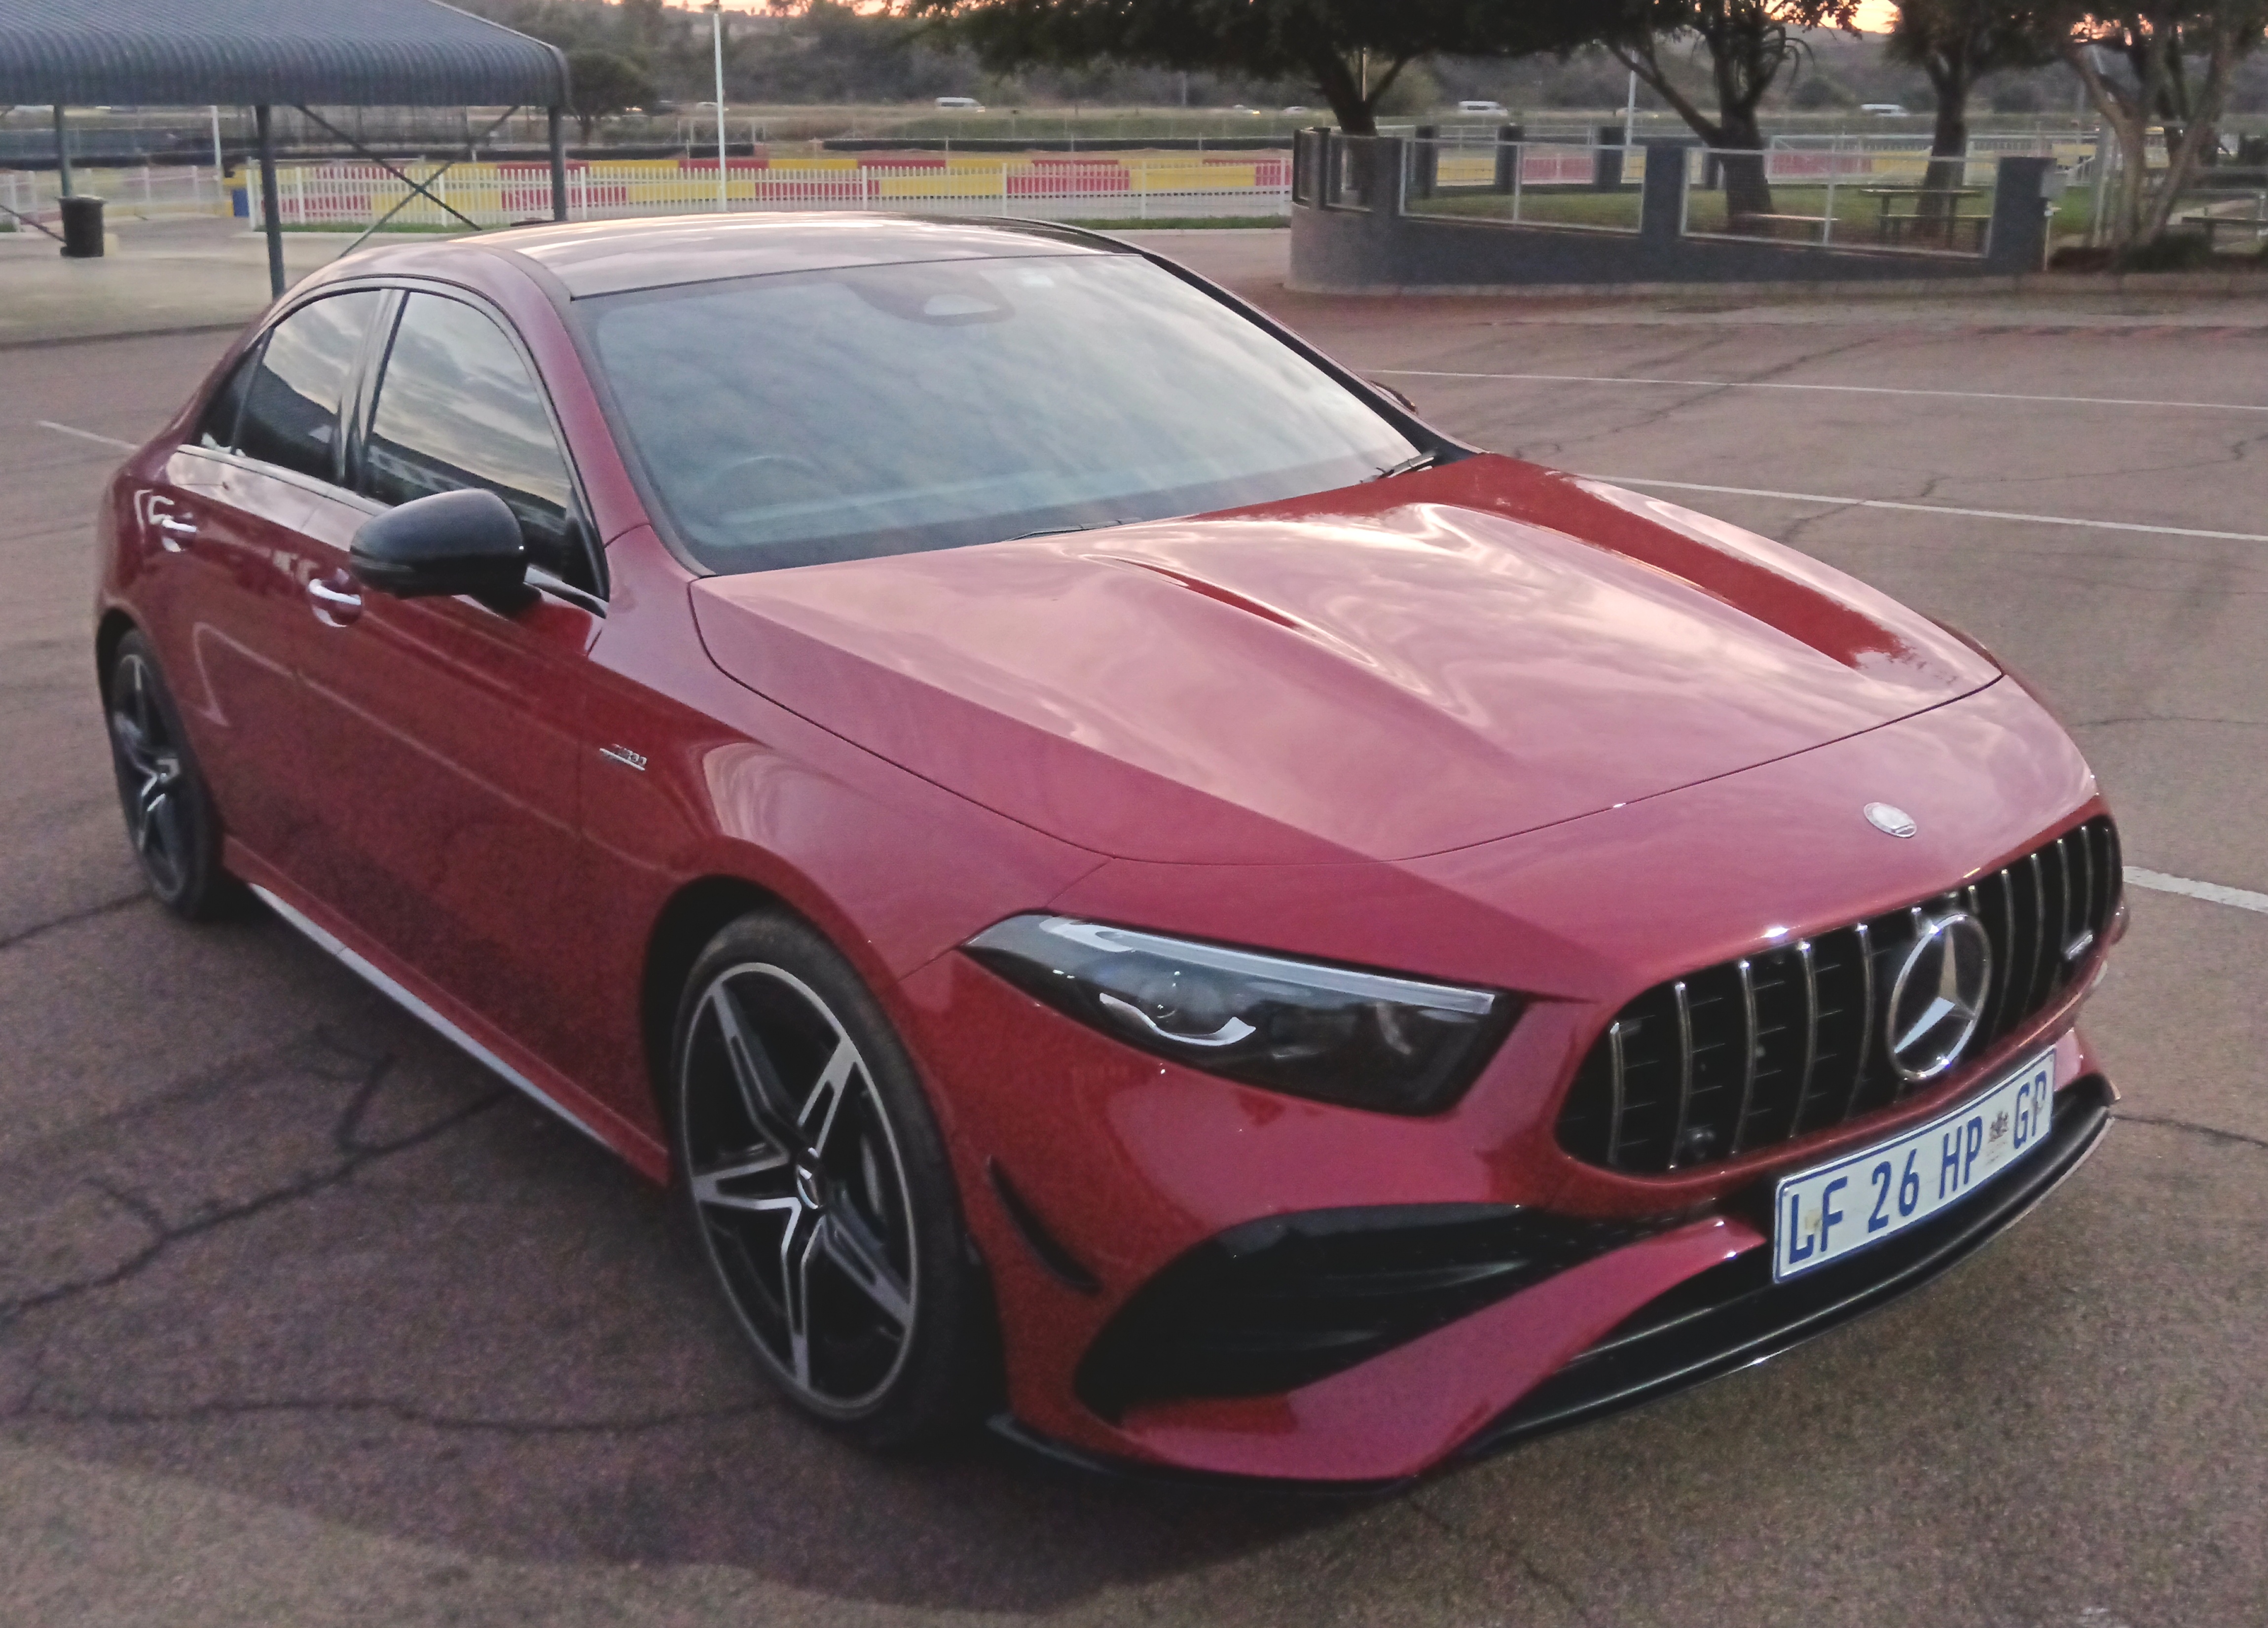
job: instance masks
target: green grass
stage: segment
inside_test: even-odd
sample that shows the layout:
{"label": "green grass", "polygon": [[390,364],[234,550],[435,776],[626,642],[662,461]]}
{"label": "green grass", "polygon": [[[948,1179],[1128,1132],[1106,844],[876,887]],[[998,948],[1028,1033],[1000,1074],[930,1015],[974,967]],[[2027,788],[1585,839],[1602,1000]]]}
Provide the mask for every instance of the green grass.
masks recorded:
{"label": "green grass", "polygon": [[[1527,187],[1519,195],[1520,224],[1591,225],[1636,230],[1639,223],[1640,195],[1637,192],[1597,193],[1571,188]],[[1514,199],[1511,194],[1461,191],[1424,199],[1411,198],[1409,207],[1413,215],[1509,221]]]}

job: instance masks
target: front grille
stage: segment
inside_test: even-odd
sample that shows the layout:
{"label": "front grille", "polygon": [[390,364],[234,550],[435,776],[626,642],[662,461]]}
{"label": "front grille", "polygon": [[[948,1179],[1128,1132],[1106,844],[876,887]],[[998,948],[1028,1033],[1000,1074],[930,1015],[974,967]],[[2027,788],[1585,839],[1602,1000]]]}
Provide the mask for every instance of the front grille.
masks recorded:
{"label": "front grille", "polygon": [[1624,1006],[1584,1061],[1558,1119],[1558,1141],[1573,1157],[1613,1169],[1653,1175],[1710,1163],[1833,1126],[1893,1104],[1912,1088],[1892,1065],[1884,1034],[1886,1009],[1897,970],[1929,915],[1950,908],[1964,909],[1982,924],[1992,947],[1992,974],[1981,1020],[1966,1051],[1975,1057],[2048,1007],[2088,966],[2118,905],[2122,874],[2118,837],[2110,819],[2099,815],[1976,883],[1824,934],[1700,970],[1651,989]]}

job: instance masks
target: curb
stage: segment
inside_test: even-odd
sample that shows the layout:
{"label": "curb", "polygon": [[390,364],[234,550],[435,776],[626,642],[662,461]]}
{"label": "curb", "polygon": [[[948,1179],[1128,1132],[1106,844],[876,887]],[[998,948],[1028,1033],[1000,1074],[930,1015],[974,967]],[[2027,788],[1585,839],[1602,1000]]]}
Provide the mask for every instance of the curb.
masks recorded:
{"label": "curb", "polygon": [[125,340],[212,334],[237,334],[255,320],[259,313],[255,312],[240,320],[148,328],[136,328],[80,334],[0,340],[0,352],[55,348]]}
{"label": "curb", "polygon": [[2174,294],[2235,298],[2250,296],[2268,301],[2268,275],[2251,271],[2235,273],[2160,272],[2120,274],[2045,272],[2004,276],[1946,276],[1920,279],[1561,284],[1376,285],[1327,285],[1285,280],[1285,288],[1293,293],[1336,297],[1434,297],[1442,298],[1641,299],[1712,298],[1842,300],[1867,298],[1957,298],[1979,294],[2073,296]]}

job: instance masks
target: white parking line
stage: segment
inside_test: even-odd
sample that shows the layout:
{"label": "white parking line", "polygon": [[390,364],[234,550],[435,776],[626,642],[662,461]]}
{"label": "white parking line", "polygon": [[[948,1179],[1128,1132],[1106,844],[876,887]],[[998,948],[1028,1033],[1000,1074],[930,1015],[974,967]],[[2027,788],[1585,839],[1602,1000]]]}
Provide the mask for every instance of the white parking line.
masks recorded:
{"label": "white parking line", "polygon": [[2268,544],[2268,534],[2250,534],[1973,508],[1933,504],[1875,499],[1616,475],[1592,475],[1582,477],[1614,485],[1739,496],[1844,507],[1870,508],[2102,530]]}
{"label": "white parking line", "polygon": [[57,423],[37,420],[37,426],[55,432],[91,441],[122,450],[136,450],[137,444]]}
{"label": "white parking line", "polygon": [[1517,372],[1477,372],[1435,370],[1377,369],[1366,371],[1386,376],[1510,381],[1622,385],[1719,389],[1750,389],[1876,394],[1907,397],[1933,397],[1997,401],[2160,408],[2229,412],[2268,412],[2268,404],[2134,399],[1757,380],[1701,380],[1631,376],[1580,376]]}
{"label": "white parking line", "polygon": [[2268,893],[2262,893],[2176,876],[2129,866],[2123,872],[2127,883],[2148,889],[2179,895],[2268,915]]}

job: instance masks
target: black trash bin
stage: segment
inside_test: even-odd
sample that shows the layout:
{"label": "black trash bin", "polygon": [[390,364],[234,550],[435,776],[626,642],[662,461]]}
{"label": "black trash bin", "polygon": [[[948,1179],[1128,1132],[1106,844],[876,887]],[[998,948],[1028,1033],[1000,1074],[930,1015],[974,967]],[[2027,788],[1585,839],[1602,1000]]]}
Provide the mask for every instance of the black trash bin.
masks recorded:
{"label": "black trash bin", "polygon": [[104,254],[103,198],[82,195],[64,197],[60,200],[63,232],[63,256],[82,258],[101,257]]}

